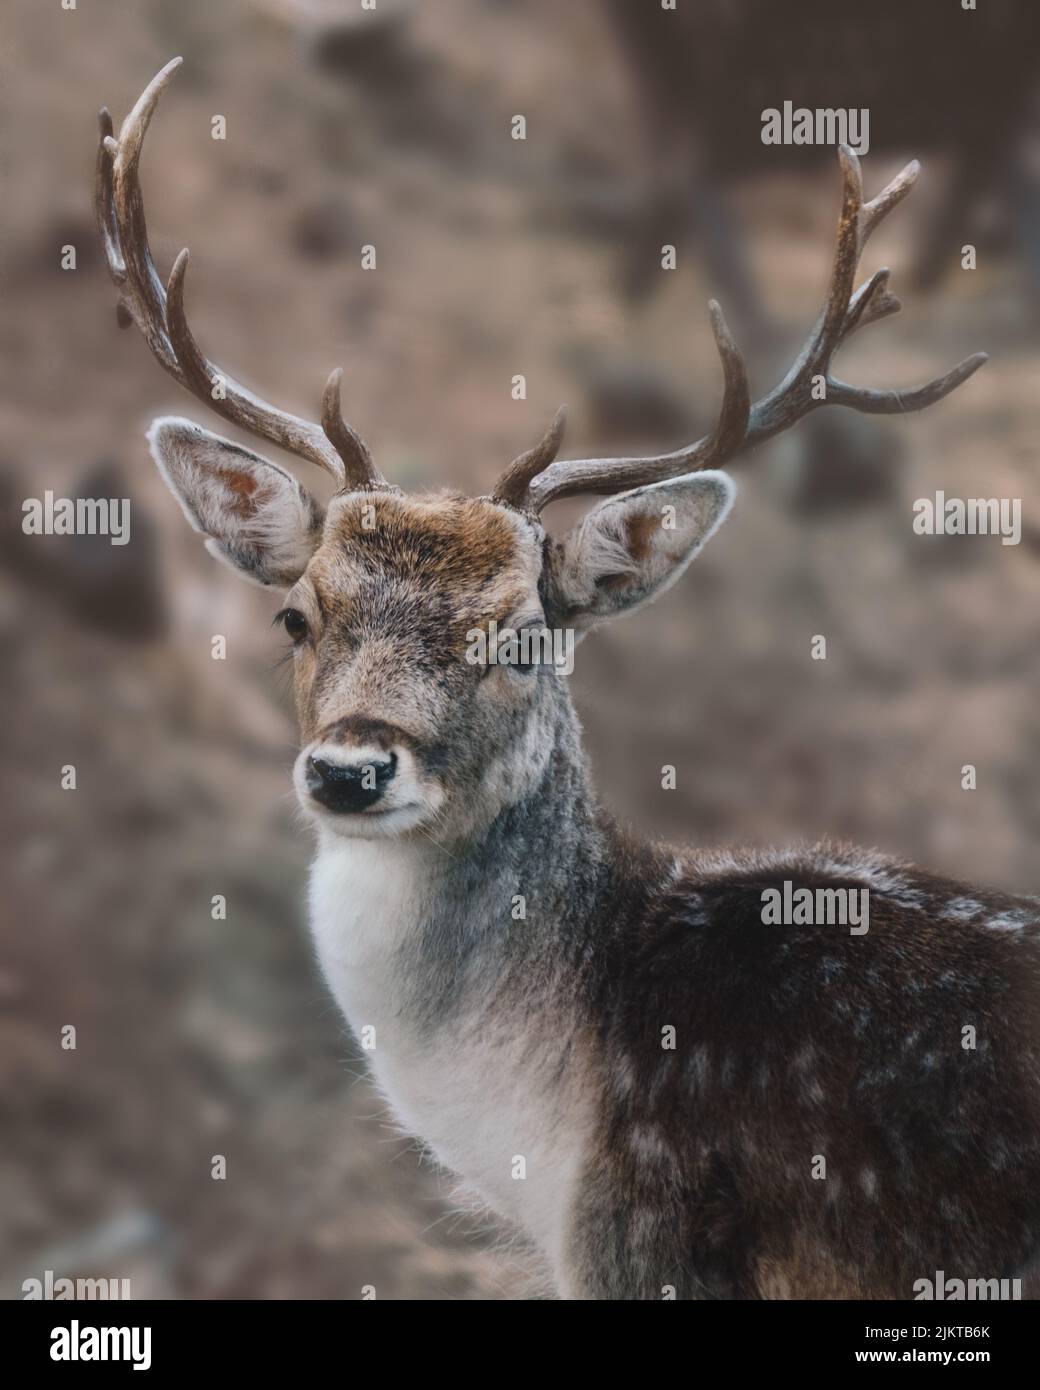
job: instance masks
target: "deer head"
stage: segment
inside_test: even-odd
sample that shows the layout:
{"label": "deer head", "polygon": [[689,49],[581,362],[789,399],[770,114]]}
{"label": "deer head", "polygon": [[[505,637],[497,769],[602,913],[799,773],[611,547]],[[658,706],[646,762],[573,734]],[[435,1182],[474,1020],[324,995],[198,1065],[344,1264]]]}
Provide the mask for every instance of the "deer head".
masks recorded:
{"label": "deer head", "polygon": [[[987,360],[978,353],[924,386],[904,391],[856,388],[831,375],[832,357],[854,331],[899,310],[884,268],[854,289],[858,259],[874,227],[913,187],[920,167],[912,162],[870,202],[863,202],[859,161],[842,146],[843,200],[826,302],[802,350],[779,386],[752,404],[743,360],[714,301],[709,316],[722,367],[723,393],[717,423],[708,436],[666,455],[557,461],[565,424],[562,407],[541,442],[510,464],[488,497],[470,498],[449,491],[409,498],[382,477],[361,437],[341,416],[339,370],[330,376],[322,398],[320,425],[283,412],[254,395],[206,359],[188,327],[183,303],[188,250],[178,255],[164,289],[150,254],[138,170],[146,128],[180,58],[155,75],[115,137],[108,110],[101,110],[96,214],[110,272],[120,292],[119,322],[136,322],[162,368],[225,419],[331,473],[339,487],[327,509],[280,466],[182,418],[156,419],[147,435],[159,470],[209,551],[250,579],[288,592],[280,617],[293,643],[296,695],[303,745],[294,774],[303,807],[333,833],[374,839],[436,825],[460,832],[491,817],[538,784],[551,757],[565,697],[560,673],[549,665],[467,661],[474,630],[568,628],[579,632],[650,601],[674,582],[723,521],[733,501],[734,484],[718,466],[780,432],[820,405],[837,404],[868,413],[903,413],[938,402]],[[607,496],[561,539],[550,539],[538,517],[557,498],[586,493]]]}

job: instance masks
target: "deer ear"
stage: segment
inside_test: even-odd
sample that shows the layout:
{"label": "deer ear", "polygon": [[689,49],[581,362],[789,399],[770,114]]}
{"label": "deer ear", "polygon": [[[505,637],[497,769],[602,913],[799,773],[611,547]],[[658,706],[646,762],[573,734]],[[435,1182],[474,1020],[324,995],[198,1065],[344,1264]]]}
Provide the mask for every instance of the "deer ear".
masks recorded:
{"label": "deer ear", "polygon": [[261,586],[290,587],[302,574],[321,537],[325,510],[290,474],[277,465],[182,418],[168,417],[155,420],[146,435],[160,474],[180,504],[192,527],[209,537],[205,548],[218,558]]}
{"label": "deer ear", "polygon": [[674,583],[724,520],[735,496],[735,485],[725,472],[702,471],[642,487],[609,499],[598,505],[557,544],[551,560],[551,604],[556,622],[581,629],[648,603]]}

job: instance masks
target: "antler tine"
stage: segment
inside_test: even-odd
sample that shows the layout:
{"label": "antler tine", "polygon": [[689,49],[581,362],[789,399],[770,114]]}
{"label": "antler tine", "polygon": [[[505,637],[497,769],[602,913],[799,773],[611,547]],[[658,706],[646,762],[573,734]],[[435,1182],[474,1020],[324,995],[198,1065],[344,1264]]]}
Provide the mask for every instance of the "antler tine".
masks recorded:
{"label": "antler tine", "polygon": [[824,308],[800,358],[800,376],[813,375],[818,366],[829,361],[841,337],[854,288],[861,248],[862,176],[858,158],[848,146],[840,145],[839,158],[844,178],[842,206],[837,233],[831,276]]}
{"label": "antler tine", "polygon": [[97,225],[110,275],[118,286],[126,281],[126,267],[120,251],[118,229],[114,211],[113,192],[113,154],[107,147],[107,141],[112,140],[114,129],[111,115],[107,107],[102,107],[98,114],[100,136],[97,157],[95,191],[95,210]]}
{"label": "antler tine", "polygon": [[859,328],[900,311],[902,306],[900,300],[888,290],[889,268],[881,268],[856,290],[851,298],[839,339],[839,347]]}
{"label": "antler tine", "polygon": [[163,286],[151,256],[137,171],[143,137],[159,97],[182,60],[178,57],[166,65],[150,82],[123,123],[118,139],[114,137],[111,116],[105,107],[99,114],[100,138],[97,163],[96,202],[97,221],[112,279],[122,291],[119,302],[120,321],[125,327],[129,319],[137,323],[149,347],[164,369],[185,385],[165,329]]}
{"label": "antler tine", "polygon": [[500,478],[491,495],[494,500],[522,509],[528,505],[528,492],[531,482],[554,461],[561,445],[567,421],[567,405],[560,405],[546,433],[536,446],[517,457]]}
{"label": "antler tine", "polygon": [[921,170],[917,160],[909,162],[873,200],[864,204],[859,160],[849,147],[841,145],[838,153],[843,175],[843,197],[829,284],[823,307],[799,354],[779,385],[749,408],[744,365],[715,303],[711,305],[714,331],[726,378],[726,390],[718,424],[711,435],[674,453],[646,458],[567,460],[555,462],[527,483],[527,505],[537,511],[558,498],[582,492],[599,493],[614,492],[724,462],[788,428],[804,415],[824,404],[837,404],[869,414],[901,413],[925,408],[949,394],[988,360],[985,353],[975,353],[944,374],[919,387],[903,390],[857,388],[830,375],[833,354],[857,329],[899,312],[900,300],[888,290],[889,269],[878,270],[854,293],[855,278],[864,244],[880,222],[913,188]]}
{"label": "antler tine", "polygon": [[705,447],[698,466],[705,468],[728,459],[741,445],[747,428],[750,410],[750,388],[744,359],[730,333],[718,301],[710,300],[709,311],[713,333],[724,374],[724,392],[716,426]]}
{"label": "antler tine", "polygon": [[716,425],[711,433],[690,446],[662,456],[643,458],[623,458],[557,462],[530,479],[522,505],[538,513],[553,500],[580,493],[608,494],[663,480],[681,473],[714,466],[731,457],[741,446],[749,420],[750,392],[744,360],[730,333],[719,305],[715,300],[709,302],[710,321],[723,372],[724,390]]}
{"label": "antler tine", "polygon": [[[988,360],[986,353],[975,353],[944,374],[919,387],[900,391],[857,388],[833,378],[829,366],[836,350],[856,329],[899,312],[902,303],[888,289],[889,270],[876,271],[853,295],[851,291],[863,246],[880,221],[913,189],[921,170],[917,160],[909,162],[874,199],[863,205],[859,161],[852,150],[842,144],[838,152],[845,177],[843,202],[826,305],[796,361],[781,383],[753,406],[744,445],[747,450],[781,432],[812,410],[826,404],[837,404],[868,413],[899,413],[925,408],[956,388]],[[812,391],[813,382],[822,378],[822,391]]]}
{"label": "antler tine", "polygon": [[883,218],[913,190],[921,171],[921,164],[916,159],[910,161],[882,190],[878,195],[863,207],[860,230],[860,252],[873,231]]}
{"label": "antler tine", "polygon": [[[149,83],[122,124],[118,137],[114,137],[111,117],[106,108],[99,114],[100,134],[96,186],[96,217],[110,275],[120,291],[120,323],[136,322],[154,356],[166,372],[225,419],[325,469],[341,484],[380,485],[382,481],[361,438],[342,420],[331,435],[315,424],[269,404],[211,363],[199,347],[186,321],[183,294],[188,251],[179,253],[165,289],[155,267],[148,238],[138,170],[145,136],[159,98],[183,60],[178,57],[166,64]],[[348,449],[344,457],[337,451],[340,442]]]}
{"label": "antler tine", "polygon": [[829,400],[833,403],[844,405],[864,413],[881,414],[895,414],[919,410],[935,403],[948,395],[977,371],[988,359],[988,354],[980,352],[971,355],[944,374],[919,387],[900,390],[856,387],[832,377],[828,379]]}
{"label": "antler tine", "polygon": [[167,326],[175,355],[189,389],[219,415],[246,430],[322,467],[342,485],[347,481],[346,465],[316,424],[269,405],[217,367],[202,352],[189,327],[184,310],[183,291],[189,253],[186,247],[179,254],[171,271],[165,297]]}
{"label": "antler tine", "polygon": [[341,396],[342,368],[336,368],[329,377],[322,395],[322,426],[325,434],[344,464],[346,482],[356,488],[388,486],[377,468],[365,441],[341,415]]}

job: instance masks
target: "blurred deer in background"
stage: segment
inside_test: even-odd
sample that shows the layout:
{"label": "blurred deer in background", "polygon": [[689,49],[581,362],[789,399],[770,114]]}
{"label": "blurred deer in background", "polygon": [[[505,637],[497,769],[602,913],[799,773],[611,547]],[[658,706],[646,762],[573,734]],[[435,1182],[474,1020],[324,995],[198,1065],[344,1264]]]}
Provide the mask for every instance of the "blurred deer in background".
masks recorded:
{"label": "blurred deer in background", "polygon": [[657,0],[601,0],[625,62],[643,129],[648,183],[640,199],[627,276],[631,293],[649,290],[661,240],[674,241],[677,222],[693,229],[713,279],[737,304],[749,330],[765,323],[764,311],[743,257],[743,238],[720,189],[741,176],[818,165],[825,151],[800,145],[763,145],[761,113],[790,99],[796,107],[870,111],[870,151],[888,156],[923,147],[951,157],[951,174],[914,258],[914,279],[923,287],[934,287],[958,259],[961,245],[981,230],[975,216],[988,198],[999,208],[1007,240],[1017,248],[1036,293],[1040,228],[1037,152],[1040,81],[1040,11],[1022,0],[993,0],[971,13],[944,0],[879,0],[861,9],[835,7],[829,0],[791,0],[781,7],[766,0],[712,0],[664,11]]}
{"label": "blurred deer in background", "polygon": [[[742,178],[810,171],[832,157],[828,148],[762,144],[762,113],[791,99],[797,108],[870,112],[870,150],[876,157],[902,157],[908,149],[932,151],[949,166],[911,256],[912,278],[920,288],[933,288],[958,266],[963,243],[977,243],[983,257],[1002,241],[1012,247],[1036,309],[1040,293],[1040,8],[1020,0],[995,0],[970,13],[945,0],[876,0],[868,6],[836,6],[829,0],[703,0],[665,11],[657,0],[600,0],[629,78],[644,153],[639,176],[625,178],[631,211],[621,235],[620,281],[632,306],[644,304],[658,285],[661,244],[691,245],[751,347],[752,368],[771,371],[787,350],[781,326],[773,316],[752,271],[748,230],[733,208],[732,191]],[[804,514],[824,514],[893,498],[900,448],[888,433],[847,418],[817,415],[800,439],[793,500]],[[603,391],[619,376],[639,399],[646,364],[634,363],[608,374]],[[655,394],[659,409],[675,389],[659,377]]]}
{"label": "blurred deer in background", "polygon": [[[229,421],[325,469],[339,488],[326,509],[279,466],[184,419],[156,419],[148,435],[159,470],[210,551],[252,580],[287,592],[280,616],[292,641],[302,745],[294,785],[318,838],[310,891],[313,934],[326,979],[353,1029],[367,1038],[374,1074],[401,1125],[539,1248],[563,1296],[597,1298],[911,1297],[918,1278],[1018,1276],[1037,1255],[1040,1230],[1040,901],[969,888],[872,853],[828,844],[782,853],[681,851],[628,836],[596,802],[567,685],[552,663],[468,660],[474,631],[590,628],[652,600],[677,580],[730,511],[735,485],[717,467],[828,402],[868,413],[903,413],[939,401],[982,365],[981,353],[916,390],[865,390],[833,376],[832,358],[852,333],[898,310],[882,270],[854,288],[859,257],[873,229],[914,186],[915,164],[866,202],[855,155],[842,150],[843,200],[827,300],[797,359],[779,386],[752,404],[744,364],[715,303],[710,316],[725,383],[717,423],[708,436],[665,456],[557,461],[564,416],[479,499],[448,492],[409,498],[381,476],[360,436],[341,417],[339,372],[328,379],[319,424],[284,413],[247,391],[203,356],[184,315],[185,250],[163,286],[150,255],[137,170],[146,128],[177,59],[156,76],[115,136],[104,110],[98,170],[98,222],[125,319],[136,321],[162,368]],[[869,895],[869,929],[767,924],[764,900],[790,889]],[[570,533],[552,539],[538,517],[554,499],[587,493],[607,495]]]}

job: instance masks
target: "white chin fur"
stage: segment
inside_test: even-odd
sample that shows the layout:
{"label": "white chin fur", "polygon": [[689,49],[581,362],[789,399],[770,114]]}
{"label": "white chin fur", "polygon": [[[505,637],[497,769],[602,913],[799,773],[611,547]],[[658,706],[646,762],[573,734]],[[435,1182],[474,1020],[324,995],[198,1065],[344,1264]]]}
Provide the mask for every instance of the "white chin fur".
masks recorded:
{"label": "white chin fur", "polygon": [[381,839],[394,838],[421,825],[431,818],[431,808],[422,804],[407,805],[378,814],[370,813],[340,814],[327,812],[311,803],[304,808],[309,818],[320,827],[321,833],[337,839]]}

